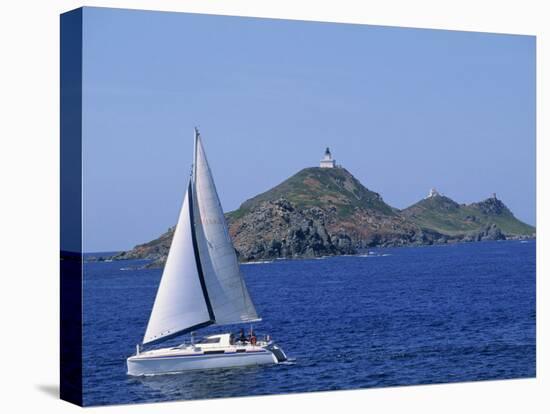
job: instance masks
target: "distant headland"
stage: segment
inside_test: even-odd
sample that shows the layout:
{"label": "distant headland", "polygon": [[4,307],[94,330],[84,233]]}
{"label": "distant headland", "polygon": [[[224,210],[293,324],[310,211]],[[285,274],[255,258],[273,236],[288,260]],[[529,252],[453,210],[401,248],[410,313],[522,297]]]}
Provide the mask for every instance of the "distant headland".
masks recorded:
{"label": "distant headland", "polygon": [[[401,211],[385,203],[379,193],[373,192],[360,183],[354,176],[333,159],[330,149],[327,147],[318,167],[305,168],[273,188],[242,203],[238,209],[226,214],[229,231],[239,258],[242,262],[280,258],[303,258],[356,253],[366,248],[440,244],[448,243],[531,238],[535,237],[535,228],[517,219],[495,193],[485,200],[470,204],[460,204],[432,188],[427,197]],[[168,253],[174,229],[170,228],[158,238],[111,257],[116,260],[131,259],[150,259],[153,266],[162,266]]]}

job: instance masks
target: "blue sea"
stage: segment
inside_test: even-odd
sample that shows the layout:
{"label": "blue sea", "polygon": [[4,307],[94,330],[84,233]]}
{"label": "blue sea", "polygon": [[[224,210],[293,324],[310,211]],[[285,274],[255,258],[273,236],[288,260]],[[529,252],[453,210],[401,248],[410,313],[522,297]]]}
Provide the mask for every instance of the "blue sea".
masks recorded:
{"label": "blue sea", "polygon": [[[137,269],[145,261],[86,262],[83,292],[84,304],[83,371],[84,405],[95,405],[212,398],[454,382],[535,377],[536,371],[535,240],[524,241],[470,243],[440,246],[374,249],[361,256],[345,256],[307,260],[277,260],[267,263],[241,265],[242,271],[257,309],[264,321],[253,325],[258,334],[269,333],[290,357],[290,362],[278,365],[192,372],[140,378],[126,376],[126,358],[135,352],[135,346],[142,338],[161,275],[161,269]],[[201,333],[237,331],[239,326],[205,328]],[[178,344],[177,338],[167,344]]]}

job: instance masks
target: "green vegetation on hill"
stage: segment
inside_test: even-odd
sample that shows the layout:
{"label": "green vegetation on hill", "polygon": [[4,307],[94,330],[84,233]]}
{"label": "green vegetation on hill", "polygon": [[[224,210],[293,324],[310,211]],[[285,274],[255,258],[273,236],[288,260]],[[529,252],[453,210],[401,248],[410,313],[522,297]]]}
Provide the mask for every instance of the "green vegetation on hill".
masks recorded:
{"label": "green vegetation on hill", "polygon": [[230,218],[235,219],[241,218],[264,202],[284,198],[300,209],[314,207],[325,209],[335,208],[339,217],[344,218],[351,216],[356,208],[372,210],[385,215],[395,215],[394,209],[385,203],[378,193],[373,192],[364,187],[357,179],[344,168],[325,168],[313,167],[303,169],[277,186],[246,201],[236,210],[228,214]]}
{"label": "green vegetation on hill", "polygon": [[457,203],[448,197],[437,195],[420,201],[402,211],[401,214],[425,230],[435,231],[445,235],[454,236],[476,231],[493,224],[499,227],[505,235],[516,236],[530,236],[535,233],[535,228],[518,220],[504,204],[503,202],[495,198],[490,198],[481,202],[467,205]]}

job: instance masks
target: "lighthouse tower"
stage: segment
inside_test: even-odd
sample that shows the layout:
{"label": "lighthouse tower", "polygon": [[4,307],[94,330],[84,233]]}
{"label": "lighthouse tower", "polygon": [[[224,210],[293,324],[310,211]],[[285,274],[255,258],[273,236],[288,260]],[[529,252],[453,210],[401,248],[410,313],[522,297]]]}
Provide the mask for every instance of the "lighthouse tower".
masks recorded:
{"label": "lighthouse tower", "polygon": [[335,160],[333,159],[329,148],[327,147],[325,151],[324,157],[321,159],[320,164],[320,168],[334,168],[335,166]]}

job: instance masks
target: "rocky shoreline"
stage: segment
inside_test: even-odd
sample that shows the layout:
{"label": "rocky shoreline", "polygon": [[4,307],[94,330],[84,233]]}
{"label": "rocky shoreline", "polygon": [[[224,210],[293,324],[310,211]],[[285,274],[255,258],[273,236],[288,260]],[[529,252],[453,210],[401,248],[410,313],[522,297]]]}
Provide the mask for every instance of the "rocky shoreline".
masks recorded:
{"label": "rocky shoreline", "polygon": [[[531,239],[535,236],[506,234],[495,224],[489,224],[476,231],[452,236],[419,228],[407,235],[390,233],[380,234],[364,239],[358,239],[339,228],[336,232],[327,222],[327,218],[322,210],[316,209],[297,210],[288,200],[280,199],[273,202],[264,202],[245,219],[233,220],[228,218],[230,233],[240,262],[247,262],[280,259],[306,259],[342,255],[354,255],[370,248],[391,247],[406,247],[502,240],[516,240]],[[151,261],[146,267],[162,267],[166,259],[174,229],[171,228],[159,238],[152,242],[137,246],[133,249],[107,258],[109,260],[130,260],[145,259]]]}

